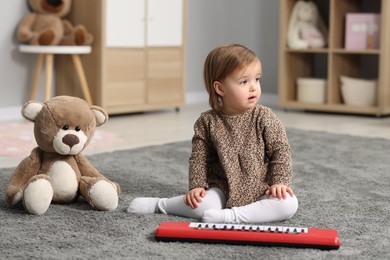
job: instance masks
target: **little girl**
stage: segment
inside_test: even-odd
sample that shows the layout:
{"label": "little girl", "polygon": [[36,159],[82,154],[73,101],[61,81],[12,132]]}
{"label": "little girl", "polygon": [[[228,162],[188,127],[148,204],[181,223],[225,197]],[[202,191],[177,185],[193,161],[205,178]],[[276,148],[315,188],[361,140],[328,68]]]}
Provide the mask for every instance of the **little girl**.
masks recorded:
{"label": "little girl", "polygon": [[269,108],[257,104],[261,94],[260,81],[262,74],[262,67],[260,61],[254,52],[241,45],[234,44],[221,46],[212,50],[207,57],[204,66],[204,79],[206,88],[209,95],[209,102],[212,109],[201,114],[194,127],[194,135],[192,141],[192,151],[189,163],[189,191],[185,195],[169,198],[156,198],[144,197],[134,199],[130,204],[127,212],[144,214],[153,213],[159,213],[177,215],[196,219],[211,223],[255,223],[279,221],[291,218],[297,212],[298,202],[291,188],[292,172],[290,149],[285,130],[280,121]]}

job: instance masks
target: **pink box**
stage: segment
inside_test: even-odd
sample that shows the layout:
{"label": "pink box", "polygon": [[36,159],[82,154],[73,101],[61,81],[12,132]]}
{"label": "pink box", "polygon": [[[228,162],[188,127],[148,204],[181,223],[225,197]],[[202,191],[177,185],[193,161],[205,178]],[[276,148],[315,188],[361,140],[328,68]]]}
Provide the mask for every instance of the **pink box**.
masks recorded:
{"label": "pink box", "polygon": [[379,49],[380,23],[380,14],[374,13],[346,13],[345,44],[345,49]]}

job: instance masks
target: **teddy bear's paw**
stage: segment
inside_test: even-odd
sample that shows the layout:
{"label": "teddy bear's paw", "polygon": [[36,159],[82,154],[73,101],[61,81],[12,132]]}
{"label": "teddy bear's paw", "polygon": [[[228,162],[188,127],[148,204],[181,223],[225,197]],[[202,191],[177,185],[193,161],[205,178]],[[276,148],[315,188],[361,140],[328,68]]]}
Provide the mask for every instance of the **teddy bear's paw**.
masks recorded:
{"label": "teddy bear's paw", "polygon": [[29,41],[33,38],[33,34],[31,30],[25,29],[21,29],[18,34],[18,39],[23,42],[25,42]]}
{"label": "teddy bear's paw", "polygon": [[113,210],[117,208],[118,204],[118,193],[115,186],[110,182],[105,180],[99,180],[91,187],[89,191],[89,195],[92,205],[96,208],[100,210]]}
{"label": "teddy bear's paw", "polygon": [[85,40],[84,45],[90,45],[92,44],[94,39],[92,34],[88,33],[87,33],[85,37]]}
{"label": "teddy bear's paw", "polygon": [[87,31],[83,25],[77,25],[74,32],[74,40],[76,45],[88,45],[92,43],[93,39],[92,35],[89,33]]}
{"label": "teddy bear's paw", "polygon": [[21,201],[22,200],[23,192],[20,188],[13,185],[11,185],[7,187],[6,192],[6,200],[7,204],[11,206],[15,205]]}
{"label": "teddy bear's paw", "polygon": [[51,184],[49,180],[43,178],[39,178],[30,182],[24,191],[23,198],[23,203],[26,210],[30,213],[36,215],[40,215],[46,212],[52,200],[53,196],[53,189]]}
{"label": "teddy bear's paw", "polygon": [[54,32],[50,30],[46,31],[41,34],[40,35],[38,39],[38,44],[41,45],[56,45],[55,38],[56,37]]}

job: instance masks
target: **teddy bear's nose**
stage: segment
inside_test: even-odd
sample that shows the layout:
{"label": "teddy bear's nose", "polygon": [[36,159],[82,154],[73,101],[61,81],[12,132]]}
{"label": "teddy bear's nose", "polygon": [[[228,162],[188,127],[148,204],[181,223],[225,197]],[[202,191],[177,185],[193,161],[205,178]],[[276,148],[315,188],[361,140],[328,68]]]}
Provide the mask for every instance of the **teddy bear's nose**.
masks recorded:
{"label": "teddy bear's nose", "polygon": [[62,142],[67,145],[71,148],[75,145],[79,143],[79,139],[76,135],[70,134],[65,135],[62,139]]}
{"label": "teddy bear's nose", "polygon": [[62,0],[47,0],[47,3],[52,6],[56,7],[62,4]]}

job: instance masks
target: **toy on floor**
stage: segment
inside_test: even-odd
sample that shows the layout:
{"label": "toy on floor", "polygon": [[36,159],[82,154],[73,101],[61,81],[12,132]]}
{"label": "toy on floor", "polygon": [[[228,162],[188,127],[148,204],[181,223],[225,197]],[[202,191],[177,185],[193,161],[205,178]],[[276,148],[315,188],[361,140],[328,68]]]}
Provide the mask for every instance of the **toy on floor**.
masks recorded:
{"label": "toy on floor", "polygon": [[287,41],[288,48],[295,49],[318,48],[325,47],[326,43],[327,31],[325,24],[322,19],[319,13],[317,6],[312,1],[306,1],[300,0],[295,3],[290,19],[288,28]]}
{"label": "toy on floor", "polygon": [[235,224],[183,222],[163,222],[157,228],[155,232],[155,237],[157,241],[172,242],[172,241],[189,242],[240,244],[275,246],[297,247],[302,248],[315,248],[328,250],[335,249],[339,249],[340,245],[340,239],[337,230],[331,229],[325,229],[298,227],[272,226],[266,225]]}
{"label": "toy on floor", "polygon": [[24,17],[17,28],[17,37],[19,41],[33,45],[90,45],[93,41],[93,37],[86,29],[83,24],[74,26],[70,21],[64,18],[65,16],[69,14],[71,8],[72,0],[28,0],[28,4],[31,12]]}
{"label": "toy on floor", "polygon": [[107,113],[101,108],[97,106],[89,106],[87,102],[79,98],[67,96],[57,96],[43,103],[30,101],[25,104],[22,109],[22,115],[28,120],[34,122],[34,134],[38,146],[32,150],[31,155],[23,160],[14,171],[6,188],[6,200],[9,205],[15,205],[21,202],[29,213],[39,215],[47,212],[51,202],[65,204],[75,201],[80,194],[93,208],[100,210],[113,210],[117,208],[120,189],[118,184],[109,180],[96,169],[81,152],[88,144],[92,137],[97,126],[104,124],[108,118]]}

